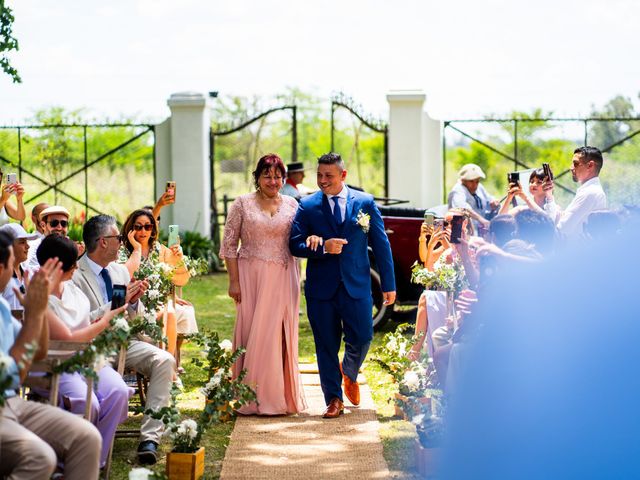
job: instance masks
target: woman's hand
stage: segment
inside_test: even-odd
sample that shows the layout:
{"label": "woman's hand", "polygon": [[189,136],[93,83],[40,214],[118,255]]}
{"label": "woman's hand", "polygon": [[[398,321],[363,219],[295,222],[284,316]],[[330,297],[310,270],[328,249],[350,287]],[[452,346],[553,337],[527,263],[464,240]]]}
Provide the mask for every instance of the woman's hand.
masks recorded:
{"label": "woman's hand", "polygon": [[9,198],[13,192],[12,191],[12,185],[10,184],[5,184],[3,185],[2,186],[2,192],[0,197],[0,201],[4,204]]}
{"label": "woman's hand", "polygon": [[20,200],[24,195],[24,191],[25,193],[24,187],[21,183],[17,182],[16,182],[13,189],[13,193],[15,193],[17,199]]}
{"label": "woman's hand", "polygon": [[312,235],[306,238],[306,246],[315,252],[316,251],[318,247],[323,245],[323,240],[320,236]]}
{"label": "woman's hand", "polygon": [[179,260],[182,259],[183,255],[182,249],[178,240],[178,243],[169,247],[170,251],[172,252],[173,256]]}
{"label": "woman's hand", "polygon": [[129,241],[132,246],[133,250],[140,250],[141,252],[141,245],[135,238],[135,230],[132,229],[127,235],[127,237]]}
{"label": "woman's hand", "polygon": [[128,307],[127,303],[124,304],[124,305],[116,309],[106,311],[104,315],[98,320],[106,323],[110,323],[111,320],[120,314],[124,313]]}
{"label": "woman's hand", "polygon": [[186,306],[192,306],[192,303],[188,301],[178,297],[176,297],[176,303],[177,305]]}
{"label": "woman's hand", "polygon": [[228,295],[238,304],[241,303],[241,296],[240,285],[239,281],[237,282],[230,282],[228,291]]}

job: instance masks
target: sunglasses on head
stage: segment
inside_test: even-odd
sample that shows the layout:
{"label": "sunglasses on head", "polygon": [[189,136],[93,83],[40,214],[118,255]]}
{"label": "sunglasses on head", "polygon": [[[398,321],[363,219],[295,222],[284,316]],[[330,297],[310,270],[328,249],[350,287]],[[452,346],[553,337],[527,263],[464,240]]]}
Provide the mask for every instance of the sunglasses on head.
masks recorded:
{"label": "sunglasses on head", "polygon": [[63,228],[67,228],[69,222],[65,220],[59,220],[55,219],[50,221],[49,220],[48,224],[50,227],[55,228],[59,225]]}
{"label": "sunglasses on head", "polygon": [[133,228],[135,231],[140,231],[144,229],[146,231],[152,231],[153,227],[153,225],[151,224],[139,225],[141,224],[135,224],[134,223]]}

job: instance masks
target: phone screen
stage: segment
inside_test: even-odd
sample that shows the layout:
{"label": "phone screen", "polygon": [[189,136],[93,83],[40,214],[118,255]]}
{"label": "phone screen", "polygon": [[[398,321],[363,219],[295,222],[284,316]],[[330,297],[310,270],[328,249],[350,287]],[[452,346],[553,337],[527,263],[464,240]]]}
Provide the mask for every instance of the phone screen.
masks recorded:
{"label": "phone screen", "polygon": [[126,292],[126,285],[119,285],[115,284],[117,285],[113,285],[113,290],[111,304],[111,310],[117,309],[125,304]]}
{"label": "phone screen", "polygon": [[460,215],[453,215],[451,225],[451,243],[460,243],[461,238],[462,234],[462,228],[464,220],[464,216]]}
{"label": "phone screen", "polygon": [[179,232],[179,226],[177,225],[169,225],[168,246],[170,247],[177,244],[178,244],[179,240],[178,238]]}

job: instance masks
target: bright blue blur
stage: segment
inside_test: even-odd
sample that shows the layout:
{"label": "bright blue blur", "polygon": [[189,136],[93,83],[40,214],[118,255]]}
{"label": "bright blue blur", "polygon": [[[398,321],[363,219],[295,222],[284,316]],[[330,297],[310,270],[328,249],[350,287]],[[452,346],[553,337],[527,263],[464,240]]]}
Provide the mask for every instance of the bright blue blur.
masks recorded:
{"label": "bright blue blur", "polygon": [[558,254],[545,264],[511,271],[485,294],[479,314],[483,327],[464,357],[465,372],[458,376],[456,395],[450,405],[448,435],[442,479],[613,479],[640,478],[640,253],[637,246],[638,232],[627,232],[626,238],[618,236],[600,245],[594,244]]}

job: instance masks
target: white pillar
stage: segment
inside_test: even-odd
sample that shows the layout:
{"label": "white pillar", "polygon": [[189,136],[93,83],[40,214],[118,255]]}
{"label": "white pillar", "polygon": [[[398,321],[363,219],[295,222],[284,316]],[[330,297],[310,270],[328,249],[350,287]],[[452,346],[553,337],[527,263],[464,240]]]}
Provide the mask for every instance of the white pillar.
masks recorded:
{"label": "white pillar", "polygon": [[167,103],[171,110],[170,135],[170,148],[171,156],[169,174],[170,178],[158,179],[157,186],[163,192],[167,180],[176,180],[176,203],[162,211],[162,225],[171,223],[179,224],[181,230],[196,231],[208,237],[210,233],[210,200],[211,188],[210,181],[209,148],[210,122],[206,96],[200,93],[185,92],[172,94]]}
{"label": "white pillar", "polygon": [[441,131],[440,122],[431,119],[423,110],[426,96],[421,90],[399,90],[390,92],[386,97],[390,107],[389,120],[389,197],[408,200],[410,206],[425,209],[442,203],[442,178]]}

